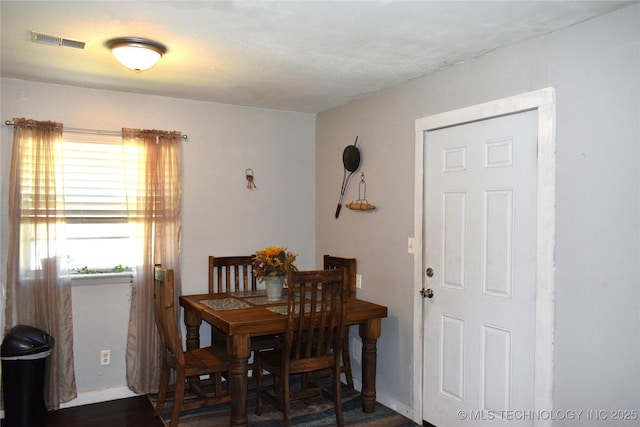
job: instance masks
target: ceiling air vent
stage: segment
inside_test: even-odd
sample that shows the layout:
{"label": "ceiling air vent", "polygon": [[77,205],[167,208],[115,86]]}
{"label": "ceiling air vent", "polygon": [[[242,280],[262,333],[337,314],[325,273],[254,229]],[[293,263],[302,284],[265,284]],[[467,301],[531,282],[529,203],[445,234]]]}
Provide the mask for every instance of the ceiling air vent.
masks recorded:
{"label": "ceiling air vent", "polygon": [[31,33],[31,42],[37,43],[67,47],[79,49],[84,49],[86,43],[85,42],[67,39],[57,36],[40,33],[33,31]]}

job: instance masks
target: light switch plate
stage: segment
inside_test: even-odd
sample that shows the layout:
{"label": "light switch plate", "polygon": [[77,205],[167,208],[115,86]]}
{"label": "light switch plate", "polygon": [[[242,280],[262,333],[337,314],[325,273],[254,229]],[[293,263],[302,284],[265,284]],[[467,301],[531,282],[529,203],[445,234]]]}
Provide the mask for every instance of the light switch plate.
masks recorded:
{"label": "light switch plate", "polygon": [[413,254],[414,252],[414,243],[415,241],[413,237],[409,237],[408,240],[408,253]]}

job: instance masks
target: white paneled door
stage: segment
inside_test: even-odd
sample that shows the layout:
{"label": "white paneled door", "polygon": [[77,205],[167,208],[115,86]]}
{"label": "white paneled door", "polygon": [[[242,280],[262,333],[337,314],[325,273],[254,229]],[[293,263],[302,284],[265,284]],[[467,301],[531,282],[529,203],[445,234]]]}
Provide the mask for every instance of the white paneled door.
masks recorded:
{"label": "white paneled door", "polygon": [[427,132],[424,149],[424,267],[425,271],[424,286],[432,297],[424,299],[423,419],[435,426],[506,425],[528,426],[534,424],[530,413],[534,408],[534,383],[536,304],[536,254],[537,110],[533,110]]}

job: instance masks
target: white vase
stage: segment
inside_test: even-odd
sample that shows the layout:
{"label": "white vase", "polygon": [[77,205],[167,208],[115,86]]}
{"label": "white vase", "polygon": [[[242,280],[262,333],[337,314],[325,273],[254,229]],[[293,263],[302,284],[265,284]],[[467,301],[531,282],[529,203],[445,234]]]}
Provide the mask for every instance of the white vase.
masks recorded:
{"label": "white vase", "polygon": [[284,281],[284,275],[278,276],[265,276],[265,282],[267,293],[267,297],[268,301],[281,301]]}

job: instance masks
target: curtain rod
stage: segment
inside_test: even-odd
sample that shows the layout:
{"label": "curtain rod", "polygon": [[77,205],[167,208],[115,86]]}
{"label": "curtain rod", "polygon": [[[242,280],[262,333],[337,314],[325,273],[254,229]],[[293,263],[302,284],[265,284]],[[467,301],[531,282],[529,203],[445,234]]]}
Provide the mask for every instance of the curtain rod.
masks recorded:
{"label": "curtain rod", "polygon": [[[88,134],[107,135],[118,136],[122,136],[122,132],[120,131],[99,130],[95,130],[78,128],[73,128],[63,127],[63,131],[68,132],[75,133]],[[4,123],[8,126],[13,126],[14,122],[10,120],[6,120]],[[180,136],[181,139],[186,140],[188,139],[188,135],[182,134]]]}

